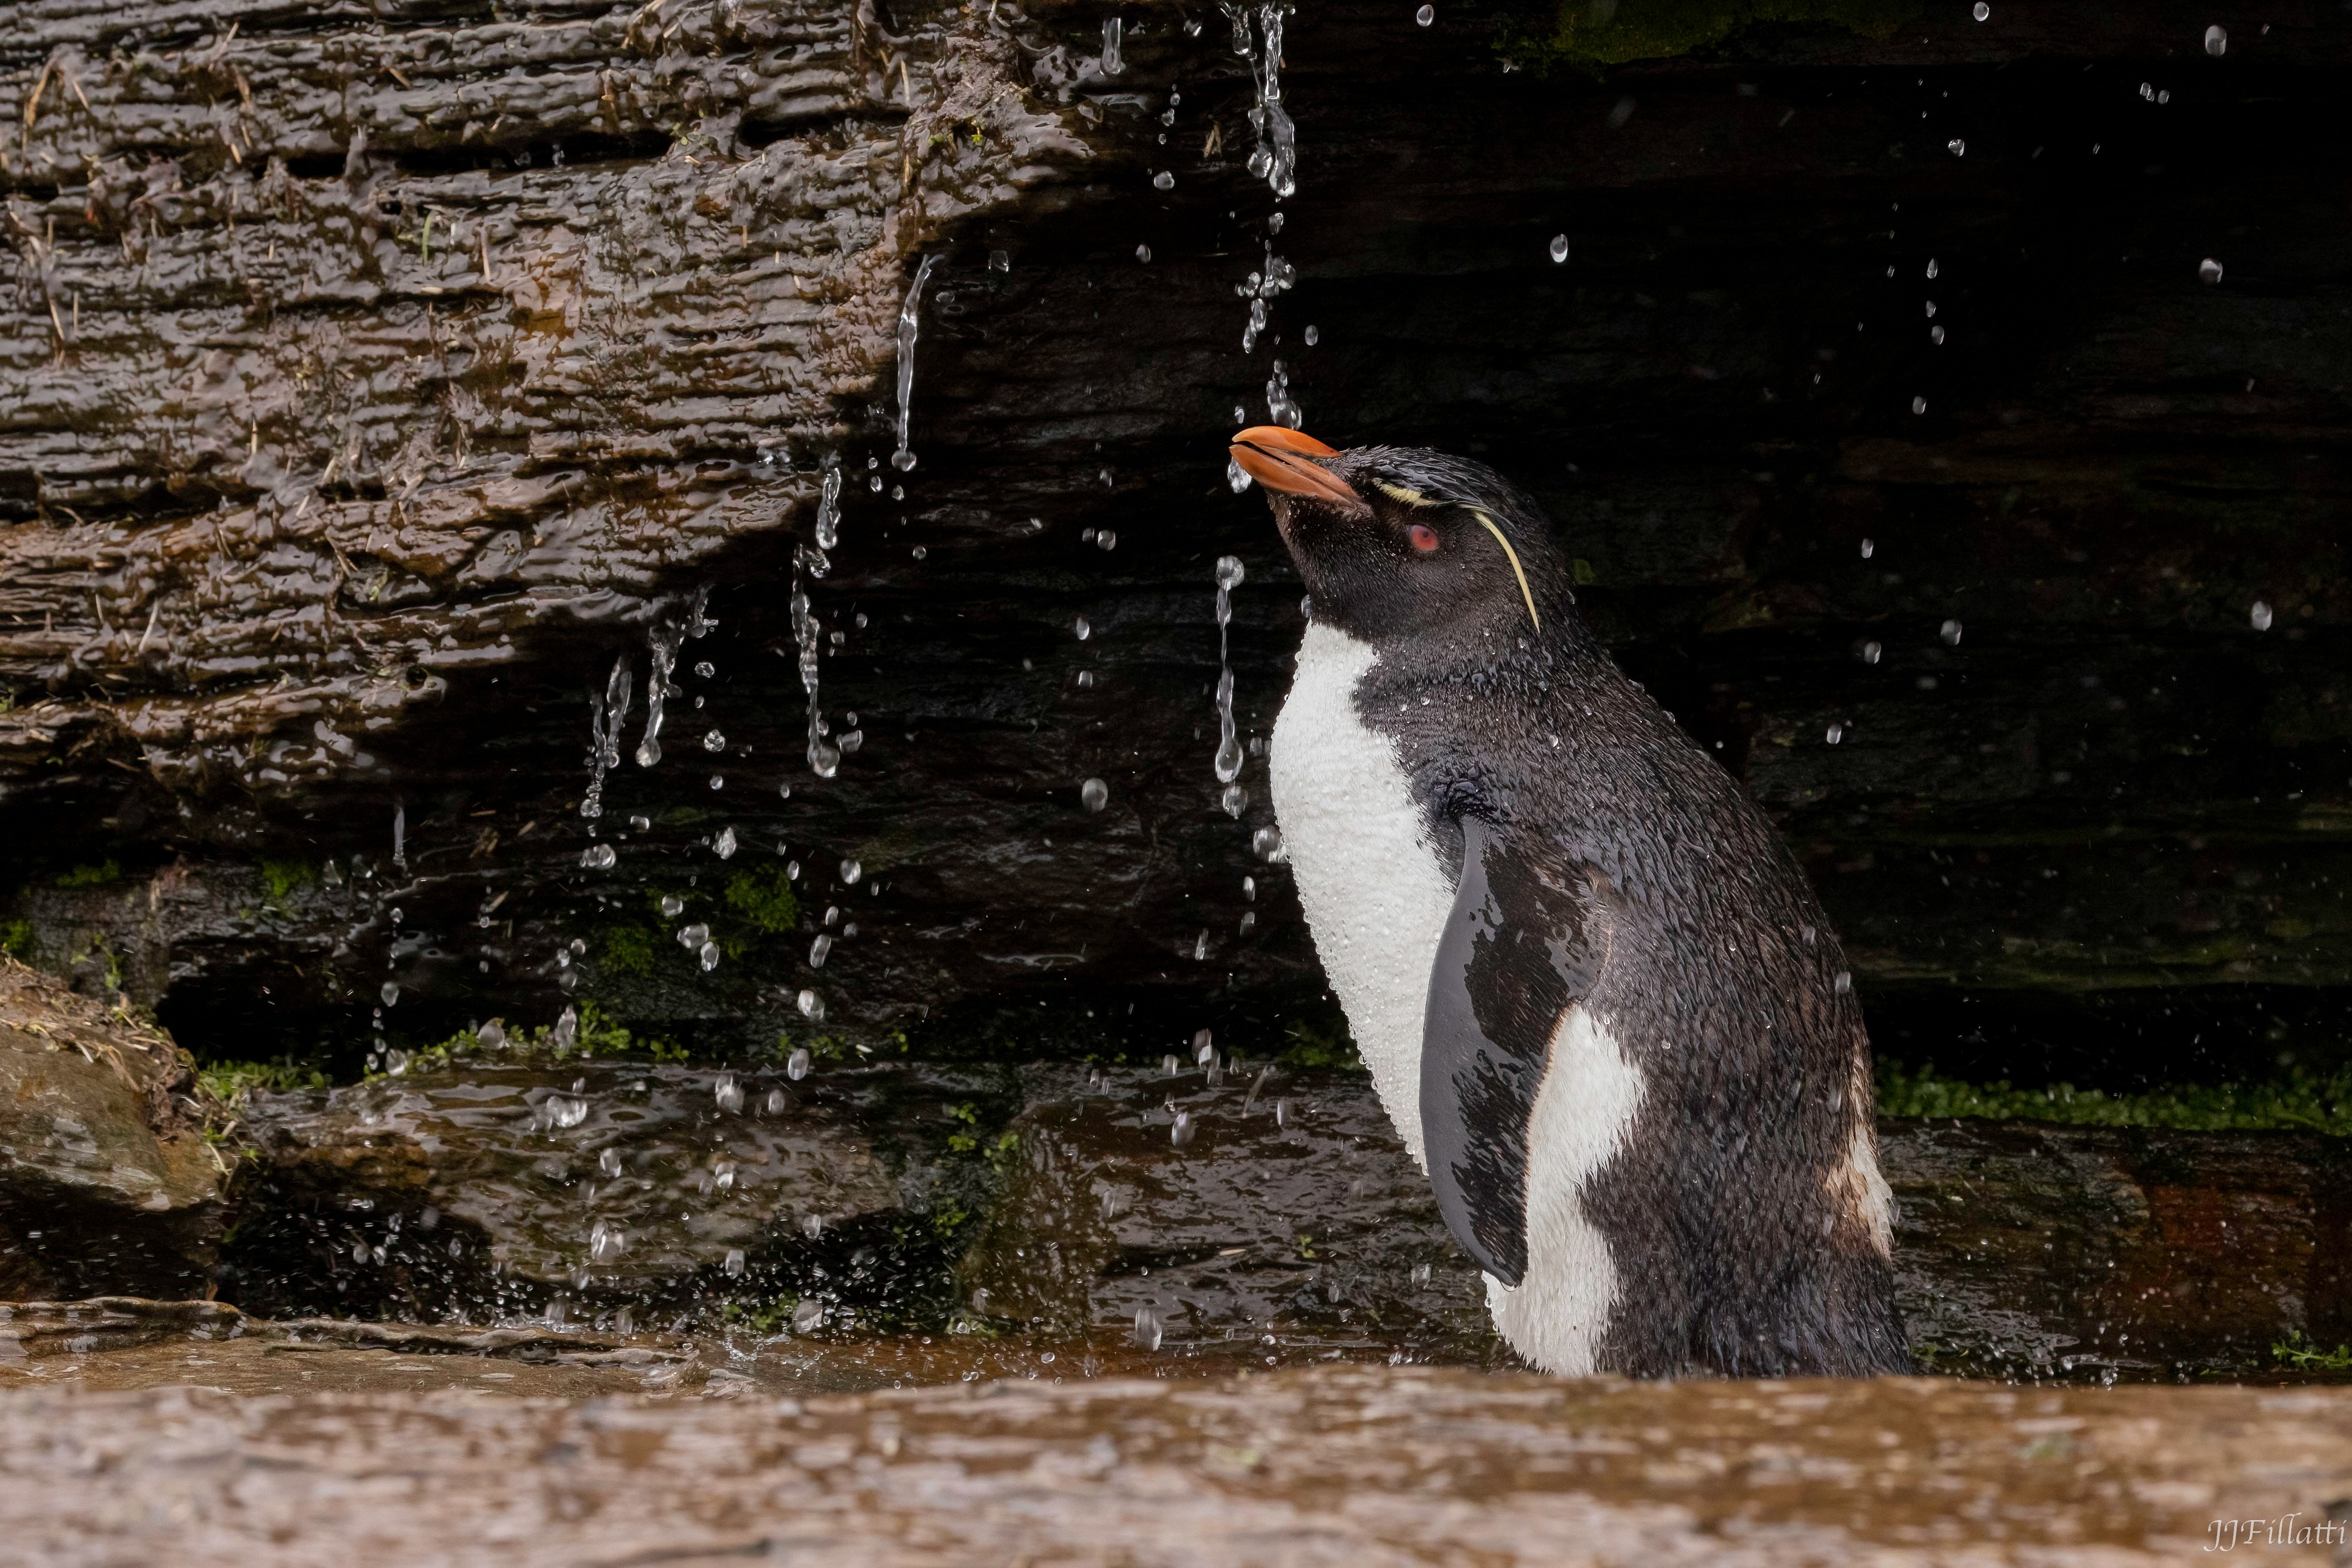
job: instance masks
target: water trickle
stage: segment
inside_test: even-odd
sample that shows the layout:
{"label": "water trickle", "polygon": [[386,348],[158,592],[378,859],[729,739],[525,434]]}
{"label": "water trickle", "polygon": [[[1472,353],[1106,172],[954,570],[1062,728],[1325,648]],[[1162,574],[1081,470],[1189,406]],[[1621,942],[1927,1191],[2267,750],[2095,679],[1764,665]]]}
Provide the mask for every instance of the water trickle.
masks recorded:
{"label": "water trickle", "polygon": [[919,309],[922,291],[938,258],[936,255],[922,258],[901,305],[898,322],[897,446],[890,461],[901,472],[914,468],[917,459],[909,446],[910,410],[915,374],[915,357],[919,327]]}
{"label": "water trickle", "polygon": [[1289,395],[1287,368],[1284,361],[1275,360],[1266,387],[1269,416],[1273,422],[1296,429],[1303,428],[1303,409]]}
{"label": "water trickle", "polygon": [[1106,76],[1116,76],[1123,72],[1122,44],[1123,22],[1119,16],[1112,16],[1105,19],[1102,25],[1102,42],[1099,58],[1100,72]]}
{"label": "water trickle", "polygon": [[1220,742],[1213,764],[1219,783],[1231,784],[1243,770],[1244,755],[1237,736],[1233,711],[1234,683],[1230,665],[1228,627],[1232,616],[1231,592],[1245,579],[1245,567],[1236,556],[1220,556],[1214,570],[1216,587],[1215,616],[1220,634],[1220,674],[1214,695],[1220,727]]}
{"label": "water trickle", "polygon": [[798,668],[808,700],[807,760],[812,772],[821,778],[833,778],[837,771],[842,752],[825,739],[826,728],[818,704],[820,628],[813,614],[808,595],[796,585],[789,608],[799,650]]}
{"label": "water trickle", "polygon": [[1556,264],[1564,263],[1568,260],[1570,253],[1570,244],[1568,237],[1564,233],[1553,237],[1549,245],[1549,253],[1551,258]]}
{"label": "water trickle", "polygon": [[393,860],[396,868],[404,875],[408,868],[404,847],[405,828],[404,811],[404,803],[396,802],[393,828]]}
{"label": "water trickle", "polygon": [[1090,777],[1082,784],[1080,793],[1082,804],[1088,813],[1098,813],[1105,809],[1108,804],[1109,792],[1106,782],[1097,777]]}
{"label": "water trickle", "polygon": [[647,703],[646,727],[634,758],[642,768],[657,764],[662,753],[658,737],[665,721],[666,698],[680,694],[669,679],[686,629],[677,623],[664,620],[647,633],[652,662],[646,688]]}
{"label": "water trickle", "polygon": [[631,704],[633,678],[627,654],[617,655],[602,696],[592,696],[592,748],[589,762],[592,778],[580,807],[583,817],[593,822],[602,816],[602,796],[607,771],[619,765],[622,726]]}
{"label": "water trickle", "polygon": [[739,847],[734,828],[730,826],[722,829],[713,841],[713,850],[722,859],[730,858]]}
{"label": "water trickle", "polygon": [[1250,8],[1234,0],[1224,0],[1223,9],[1234,28],[1234,52],[1252,60],[1255,100],[1248,116],[1257,142],[1246,166],[1253,176],[1265,180],[1277,197],[1286,198],[1296,193],[1296,126],[1283,107],[1279,71],[1283,57],[1285,0],[1271,0],[1255,7],[1256,38],[1252,38]]}

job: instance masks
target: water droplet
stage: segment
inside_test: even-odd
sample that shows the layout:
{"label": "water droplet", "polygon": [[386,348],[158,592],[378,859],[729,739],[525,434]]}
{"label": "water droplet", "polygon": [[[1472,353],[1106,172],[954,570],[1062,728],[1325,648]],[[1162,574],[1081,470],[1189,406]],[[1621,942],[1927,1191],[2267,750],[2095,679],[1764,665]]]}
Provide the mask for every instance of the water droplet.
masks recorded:
{"label": "water droplet", "polygon": [[1837,994],[1850,994],[1853,989],[1853,981],[1850,972],[1841,971],[1836,973],[1833,980],[1833,989]]}
{"label": "water droplet", "polygon": [[745,1254],[740,1248],[730,1248],[725,1255],[722,1267],[725,1273],[730,1278],[740,1278],[744,1273],[747,1266]]}
{"label": "water droplet", "polygon": [[1106,76],[1115,76],[1123,72],[1122,46],[1123,19],[1117,16],[1103,20],[1101,32],[1102,43],[1098,59],[1101,71]]}
{"label": "water droplet", "polygon": [[719,774],[709,775],[709,787],[715,791],[723,788],[725,781],[724,775]]}
{"label": "water droplet", "polygon": [[991,251],[988,262],[989,270],[998,272],[1009,272],[1010,263],[1009,252],[1002,248]]}
{"label": "water droplet", "polygon": [[731,1112],[740,1111],[744,1101],[744,1091],[732,1073],[719,1075],[714,1086],[714,1097],[720,1109]]}
{"label": "water droplet", "polygon": [[1926,271],[1926,277],[1930,279],[1937,278],[1939,271],[1938,263],[1935,258],[1931,258],[1927,265]]}
{"label": "water droplet", "polygon": [[1082,670],[1076,675],[1076,683],[1080,689],[1091,689],[1096,684],[1096,673],[1091,670]]}
{"label": "water droplet", "polygon": [[1286,1127],[1288,1118],[1286,1099],[1277,1099],[1275,1104],[1274,1112],[1276,1123],[1278,1128]]}
{"label": "water droplet", "polygon": [[697,922],[682,928],[676,935],[681,946],[691,951],[697,949],[709,939],[709,930],[707,924]]}
{"label": "water droplet", "polygon": [[1841,743],[1844,736],[1844,730],[1843,724],[1832,723],[1827,729],[1825,735],[1826,743],[1833,746]]}
{"label": "water droplet", "polygon": [[1209,940],[1207,931],[1203,930],[1198,935],[1192,950],[1192,957],[1195,962],[1205,962],[1209,952]]}
{"label": "water droplet", "polygon": [[1962,641],[1963,629],[1962,623],[1956,619],[1948,619],[1943,622],[1939,629],[1939,637],[1946,645],[1957,647]]}
{"label": "water droplet", "polygon": [[592,1259],[598,1262],[605,1262],[619,1256],[625,1248],[627,1242],[626,1232],[599,1218],[592,1228],[590,1248]]}
{"label": "water droplet", "polygon": [[1947,333],[1944,326],[1938,324],[1932,327],[1930,331],[1931,342],[1941,345],[1946,340]]}
{"label": "water droplet", "polygon": [[2258,631],[2267,631],[2273,624],[2273,612],[2265,601],[2256,600],[2251,607],[2250,619],[2252,628]]}
{"label": "water droplet", "polygon": [[611,845],[597,844],[592,846],[583,852],[580,863],[583,868],[591,869],[609,869],[616,864],[616,852]]}
{"label": "water droplet", "polygon": [[772,1089],[765,1098],[762,1103],[763,1112],[771,1117],[781,1114],[788,1108],[789,1100],[782,1089]]}
{"label": "water droplet", "polygon": [[1861,654],[1863,661],[1870,665],[1875,665],[1880,662],[1883,651],[1881,644],[1876,641],[1864,642]]}
{"label": "water droplet", "polygon": [[1180,1058],[1172,1054],[1163,1055],[1162,1063],[1162,1076],[1174,1076],[1180,1069]]}
{"label": "water droplet", "polygon": [[1083,782],[1080,792],[1082,804],[1088,813],[1098,813],[1107,807],[1109,794],[1107,784],[1099,777],[1090,777]]}
{"label": "water droplet", "polygon": [[839,863],[838,873],[842,884],[854,886],[858,883],[863,875],[862,863],[854,858],[845,858]]}
{"label": "water droplet", "polygon": [[698,950],[698,957],[701,968],[706,972],[714,970],[720,961],[721,953],[719,947],[715,942],[705,942]]}
{"label": "water droplet", "polygon": [[730,858],[737,849],[738,842],[735,831],[731,826],[721,830],[713,842],[713,849],[721,859]]}
{"label": "water droplet", "polygon": [[674,917],[683,911],[684,900],[676,895],[664,895],[660,900],[659,908],[664,917]]}
{"label": "water droplet", "polygon": [[2144,100],[2154,101],[2156,95],[2156,90],[2152,83],[2144,81],[2139,86],[2138,92]]}
{"label": "water droplet", "polygon": [[559,1053],[570,1050],[576,1041],[580,1017],[575,1008],[567,1005],[557,1020],[553,1031],[553,1044]]}
{"label": "water droplet", "polygon": [[1964,156],[1966,150],[1966,142],[1962,139],[1956,138],[1948,142],[1948,151],[1955,157]]}
{"label": "water droplet", "polygon": [[834,946],[834,938],[828,933],[820,933],[813,940],[808,961],[812,968],[822,968]]}
{"label": "water droplet", "polygon": [[1316,346],[1319,342],[1319,330],[1316,325],[1310,324],[1304,329],[1303,341],[1308,347]]}
{"label": "water droplet", "polygon": [[1988,20],[1990,13],[1990,6],[1985,0],[1977,0],[1972,8],[1972,15],[1975,20],[1980,23]]}
{"label": "water droplet", "polygon": [[1092,629],[1089,620],[1085,616],[1078,616],[1074,622],[1074,631],[1077,639],[1083,641],[1090,637]]}
{"label": "water droplet", "polygon": [[1911,404],[1911,411],[1916,415],[1923,415],[1927,408],[1927,402],[1924,396],[1915,396]]}
{"label": "water droplet", "polygon": [[387,981],[381,986],[379,994],[383,1005],[387,1007],[396,1005],[401,989],[396,982]]}
{"label": "water droplet", "polygon": [[[792,1320],[793,1331],[797,1333],[808,1334],[823,1325],[824,1315],[824,1303],[814,1300],[803,1300],[795,1306]],[[812,1224],[821,1228],[822,1221],[818,1216],[812,1215],[808,1217]],[[819,1232],[813,1228],[809,1233],[814,1236]]]}
{"label": "water droplet", "polygon": [[708,752],[722,752],[726,748],[726,742],[723,733],[716,728],[707,731],[702,741],[703,747]]}
{"label": "water droplet", "polygon": [[1860,543],[1860,554],[1863,559],[1871,559],[1874,552],[1874,541],[1865,537]]}
{"label": "water droplet", "polygon": [[2223,277],[2223,266],[2216,259],[2208,257],[2200,261],[2198,271],[2200,280],[2208,285],[2218,284]]}
{"label": "water droplet", "polygon": [[649,830],[652,825],[651,820],[648,816],[639,814],[630,816],[629,824],[632,831],[642,832]]}
{"label": "water droplet", "polygon": [[1138,1308],[1133,1320],[1132,1341],[1135,1345],[1149,1352],[1155,1352],[1160,1347],[1164,1333],[1164,1326],[1159,1313],[1149,1304]]}
{"label": "water droplet", "polygon": [[1415,13],[1414,19],[1417,25],[1423,27],[1427,27],[1433,25],[1435,13],[1433,5],[1424,4]]}
{"label": "water droplet", "polygon": [[1242,881],[1242,890],[1245,900],[1255,901],[1256,886],[1254,876],[1244,876]]}
{"label": "water droplet", "polygon": [[694,667],[694,673],[699,678],[707,679],[715,676],[715,665],[707,659],[697,663]]}
{"label": "water droplet", "polygon": [[1569,238],[1564,233],[1554,236],[1549,244],[1549,254],[1555,264],[1563,263],[1570,258],[1570,247]]}
{"label": "water droplet", "polygon": [[1270,864],[1280,863],[1286,858],[1286,850],[1279,828],[1271,826],[1256,829],[1252,837],[1252,850],[1261,859]]}
{"label": "water droplet", "polygon": [[[1231,489],[1235,493],[1240,493],[1247,489],[1254,481],[1234,458],[1229,457],[1226,477]],[[1235,423],[1241,423],[1246,416],[1244,411],[1235,409]]]}
{"label": "water droplet", "polygon": [[2227,51],[2228,35],[2224,27],[2215,25],[2206,28],[2203,41],[2205,51],[2211,57],[2220,58]]}
{"label": "water droplet", "polygon": [[618,1177],[623,1172],[623,1159],[618,1146],[608,1146],[600,1152],[598,1158],[598,1168],[606,1177]]}
{"label": "water droplet", "polygon": [[1139,244],[1136,249],[1136,256],[1139,262],[1148,264],[1151,259],[1151,251],[1149,244]]}
{"label": "water droplet", "polygon": [[[806,1047],[798,1047],[790,1054],[786,1068],[788,1079],[796,1082],[804,1079],[811,1070],[812,1055]],[[824,1012],[823,1002],[814,992],[803,990],[800,994],[800,1011],[813,1021],[822,1021]]]}
{"label": "water droplet", "polygon": [[1171,190],[1176,183],[1172,172],[1163,171],[1152,176],[1151,184],[1154,188],[1163,192]]}
{"label": "water droplet", "polygon": [[587,1117],[589,1107],[587,1100],[575,1096],[555,1095],[550,1097],[545,1103],[550,1124],[554,1128],[567,1130],[579,1126]]}
{"label": "water droplet", "polygon": [[1197,1125],[1190,1112],[1179,1110],[1171,1125],[1171,1140],[1173,1146],[1183,1147],[1192,1142],[1197,1131]]}
{"label": "water droplet", "polygon": [[1116,549],[1118,538],[1116,530],[1103,529],[1097,531],[1095,538],[1095,542],[1097,548],[1107,552]]}

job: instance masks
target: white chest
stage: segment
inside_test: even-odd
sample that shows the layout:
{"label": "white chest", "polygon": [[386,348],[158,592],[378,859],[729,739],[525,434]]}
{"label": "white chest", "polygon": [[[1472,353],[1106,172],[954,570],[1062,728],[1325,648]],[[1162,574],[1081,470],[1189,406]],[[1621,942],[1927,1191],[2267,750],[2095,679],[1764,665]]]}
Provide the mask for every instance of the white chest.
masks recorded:
{"label": "white chest", "polygon": [[1425,1166],[1419,1103],[1419,1068],[1429,974],[1454,893],[1431,842],[1392,742],[1363,724],[1355,706],[1356,690],[1379,657],[1372,647],[1325,625],[1310,624],[1302,645],[1296,679],[1275,727],[1269,761],[1273,800],[1317,950],[1385,1108],[1414,1159]]}

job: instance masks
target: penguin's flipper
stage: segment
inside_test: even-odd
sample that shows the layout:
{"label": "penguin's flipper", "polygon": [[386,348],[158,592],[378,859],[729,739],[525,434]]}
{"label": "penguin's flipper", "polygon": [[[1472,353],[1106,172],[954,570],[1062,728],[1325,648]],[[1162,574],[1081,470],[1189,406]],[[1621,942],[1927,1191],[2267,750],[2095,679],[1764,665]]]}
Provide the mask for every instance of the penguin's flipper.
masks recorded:
{"label": "penguin's flipper", "polygon": [[1528,1125],[1555,1030],[1568,1007],[1591,993],[1606,944],[1592,889],[1582,867],[1545,863],[1476,817],[1463,817],[1464,862],[1454,901],[1437,948],[1427,995],[1421,1070],[1421,1110],[1427,1165],[1447,1228],[1484,1270],[1509,1287],[1519,1283],[1528,1261],[1525,1214]]}

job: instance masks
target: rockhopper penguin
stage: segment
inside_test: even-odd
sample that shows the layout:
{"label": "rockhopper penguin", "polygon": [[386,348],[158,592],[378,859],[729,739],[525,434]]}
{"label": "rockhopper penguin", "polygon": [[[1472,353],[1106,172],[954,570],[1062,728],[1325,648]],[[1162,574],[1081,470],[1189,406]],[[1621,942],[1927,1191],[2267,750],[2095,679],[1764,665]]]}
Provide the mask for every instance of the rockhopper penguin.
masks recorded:
{"label": "rockhopper penguin", "polygon": [[1289,429],[1262,426],[1234,437],[1232,456],[1262,486],[1310,596],[1309,621],[1270,751],[1273,800],[1317,948],[1386,1109],[1433,1183],[1449,1230],[1483,1268],[1497,1329],[1529,1363],[1558,1373],[1859,1375],[1911,1368],[1893,1294],[1890,1194],[1876,1163],[1868,1040],[1837,942],[1804,876],[1748,795],[1613,664],[1577,615],[1563,560],[1538,508],[1489,468],[1433,451],[1371,447],[1341,452]]}

